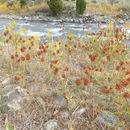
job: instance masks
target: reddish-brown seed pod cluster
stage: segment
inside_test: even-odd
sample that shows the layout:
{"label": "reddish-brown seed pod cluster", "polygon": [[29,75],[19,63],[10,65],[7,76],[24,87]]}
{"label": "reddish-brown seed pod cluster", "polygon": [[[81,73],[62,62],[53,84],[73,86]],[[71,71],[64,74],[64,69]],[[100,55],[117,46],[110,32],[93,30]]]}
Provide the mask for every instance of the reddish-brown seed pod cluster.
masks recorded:
{"label": "reddish-brown seed pod cluster", "polygon": [[56,67],[54,69],[54,75],[57,75],[59,71],[59,69],[60,68]]}
{"label": "reddish-brown seed pod cluster", "polygon": [[26,60],[30,60],[31,56],[28,52],[25,56]]}
{"label": "reddish-brown seed pod cluster", "polygon": [[75,80],[75,84],[78,86],[82,84],[85,86],[89,86],[87,85],[91,82],[93,82],[93,81],[87,78],[78,78]]}
{"label": "reddish-brown seed pod cluster", "polygon": [[18,81],[22,78],[19,76],[14,76],[14,80],[16,81]]}
{"label": "reddish-brown seed pod cluster", "polygon": [[96,57],[98,57],[98,54],[89,54],[89,57],[92,62],[95,61]]}
{"label": "reddish-brown seed pod cluster", "polygon": [[130,93],[128,92],[124,92],[123,95],[124,98],[130,98]]}
{"label": "reddish-brown seed pod cluster", "polygon": [[103,86],[102,88],[102,92],[106,94],[108,94],[112,92],[112,88],[107,86]]}

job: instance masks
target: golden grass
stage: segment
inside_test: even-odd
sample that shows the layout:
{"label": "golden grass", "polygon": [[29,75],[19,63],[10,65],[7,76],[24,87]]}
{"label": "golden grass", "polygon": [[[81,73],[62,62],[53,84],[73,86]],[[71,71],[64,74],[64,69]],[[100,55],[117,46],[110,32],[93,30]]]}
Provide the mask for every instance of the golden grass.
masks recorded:
{"label": "golden grass", "polygon": [[90,3],[90,5],[89,3],[86,9],[88,11],[90,11],[94,13],[100,13],[107,14],[111,14],[115,15],[121,13],[119,10],[120,6],[118,4],[112,5],[108,3],[104,3],[106,2],[99,4]]}
{"label": "golden grass", "polygon": [[1,3],[0,6],[0,13],[6,14],[7,13],[14,13],[21,12],[22,13],[34,11],[41,9],[46,9],[44,10],[48,9],[48,7],[47,3],[44,2],[44,3],[31,6],[26,6],[22,8],[20,6],[18,3],[16,3],[11,7],[7,7],[6,3]]}

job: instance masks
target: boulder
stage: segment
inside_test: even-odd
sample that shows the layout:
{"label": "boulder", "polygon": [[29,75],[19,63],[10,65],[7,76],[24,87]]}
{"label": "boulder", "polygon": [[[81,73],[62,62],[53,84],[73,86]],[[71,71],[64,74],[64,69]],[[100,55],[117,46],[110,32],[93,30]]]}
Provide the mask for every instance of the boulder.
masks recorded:
{"label": "boulder", "polygon": [[119,119],[118,116],[114,115],[112,112],[108,111],[103,111],[97,116],[96,121],[97,122],[99,122],[109,127],[113,127],[117,124]]}
{"label": "boulder", "polygon": [[30,99],[26,89],[22,88],[19,86],[18,86],[12,90],[8,92],[4,95],[3,96],[4,100],[4,104],[3,104],[6,110],[13,110],[14,111],[22,109]]}

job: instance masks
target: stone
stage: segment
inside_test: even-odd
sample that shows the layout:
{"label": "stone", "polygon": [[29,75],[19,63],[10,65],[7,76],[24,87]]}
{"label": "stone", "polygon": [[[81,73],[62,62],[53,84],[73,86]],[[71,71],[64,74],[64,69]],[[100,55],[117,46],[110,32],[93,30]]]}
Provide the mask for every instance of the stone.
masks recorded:
{"label": "stone", "polygon": [[2,83],[3,86],[5,86],[13,83],[13,79],[9,77],[10,78],[6,78]]}
{"label": "stone", "polygon": [[14,87],[15,89],[15,85],[11,84],[12,85],[6,85],[3,89],[2,91],[4,95],[5,95],[11,91],[11,89],[12,91]]}
{"label": "stone", "polygon": [[86,57],[86,62],[90,63],[91,61],[88,55]]}
{"label": "stone", "polygon": [[70,112],[66,110],[62,111],[59,113],[62,118],[69,118],[70,114]]}
{"label": "stone", "polygon": [[36,97],[36,99],[41,106],[42,106],[43,110],[45,110],[45,104],[44,100],[40,97]]}
{"label": "stone", "polygon": [[33,6],[35,4],[35,0],[28,0],[28,4],[31,6]]}
{"label": "stone", "polygon": [[0,76],[0,81],[1,83],[4,79],[4,77],[2,76]]}
{"label": "stone", "polygon": [[36,95],[35,94],[37,95],[37,93],[42,94],[44,90],[43,91],[44,87],[44,84],[43,86],[37,85],[39,86],[33,85],[31,85],[26,88],[28,92],[28,93],[32,95],[32,94]]}
{"label": "stone", "polygon": [[26,75],[25,80],[30,83],[34,81],[34,80],[31,76],[27,76]]}
{"label": "stone", "polygon": [[52,116],[53,116],[51,112],[46,112],[47,119],[48,118],[52,118]]}
{"label": "stone", "polygon": [[117,130],[124,130],[124,128],[122,127],[118,127]]}
{"label": "stone", "polygon": [[93,0],[90,2],[96,4],[98,2],[95,0]]}
{"label": "stone", "polygon": [[7,7],[12,7],[14,5],[14,1],[8,1],[7,3]]}
{"label": "stone", "polygon": [[44,130],[60,130],[60,128],[58,124],[57,120],[54,119],[52,120],[47,121],[44,125]]}
{"label": "stone", "polygon": [[[110,109],[113,106],[114,107],[114,101],[111,100],[111,98],[105,95],[102,95],[102,94],[94,94],[94,102],[96,102],[98,105],[103,105],[103,106],[105,109]],[[97,87],[100,87],[100,86],[97,86]],[[95,85],[96,86],[96,85]]]}
{"label": "stone", "polygon": [[103,111],[97,116],[96,121],[97,122],[99,122],[107,126],[111,127],[115,126],[118,122],[119,119],[118,116],[114,115],[112,112],[108,111]]}
{"label": "stone", "polygon": [[74,77],[69,77],[67,81],[67,85],[72,85],[75,81],[78,77],[79,78],[80,77],[72,76]]}
{"label": "stone", "polygon": [[120,24],[124,24],[125,22],[122,20],[119,21]]}
{"label": "stone", "polygon": [[79,109],[72,113],[74,114],[71,114],[75,117],[79,117],[83,114],[85,113],[86,109],[85,108],[81,108]]}
{"label": "stone", "polygon": [[5,95],[3,96],[4,98],[4,106],[6,106],[10,109],[8,110],[13,110],[14,111],[22,109],[29,99],[30,99],[26,89],[24,89],[19,86],[16,87],[16,88],[9,92]]}
{"label": "stone", "polygon": [[67,105],[67,100],[62,96],[56,96],[54,101],[54,105],[60,107],[66,107]]}

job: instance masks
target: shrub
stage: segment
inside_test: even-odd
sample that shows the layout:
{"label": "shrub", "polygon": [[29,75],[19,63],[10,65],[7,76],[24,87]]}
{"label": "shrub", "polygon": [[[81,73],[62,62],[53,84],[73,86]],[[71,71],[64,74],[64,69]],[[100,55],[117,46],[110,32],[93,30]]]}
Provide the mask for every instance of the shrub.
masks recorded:
{"label": "shrub", "polygon": [[20,0],[20,6],[22,7],[26,5],[27,4],[27,0]]}
{"label": "shrub", "polygon": [[84,0],[76,0],[76,11],[77,13],[82,15],[84,12],[86,8],[86,1]]}
{"label": "shrub", "polygon": [[63,5],[62,0],[51,0],[47,2],[49,7],[52,12],[54,16],[59,14],[59,12],[60,14],[63,9]]}

